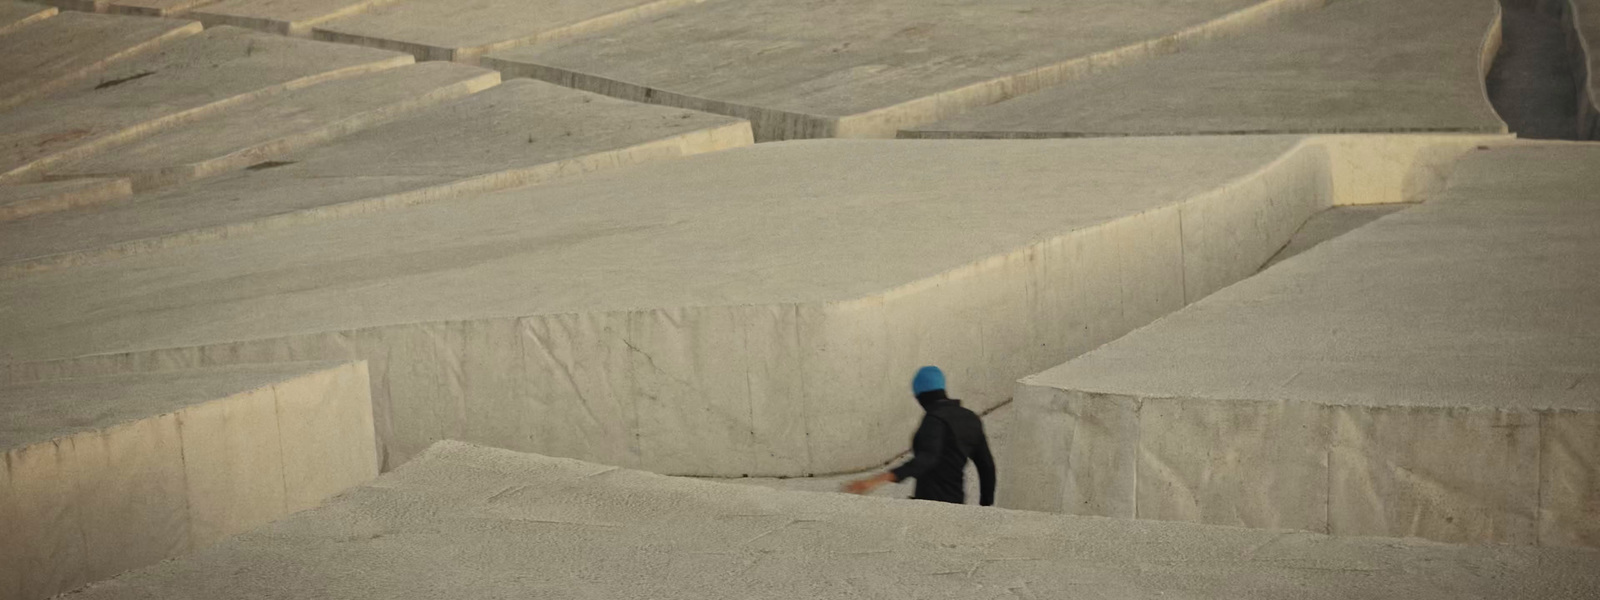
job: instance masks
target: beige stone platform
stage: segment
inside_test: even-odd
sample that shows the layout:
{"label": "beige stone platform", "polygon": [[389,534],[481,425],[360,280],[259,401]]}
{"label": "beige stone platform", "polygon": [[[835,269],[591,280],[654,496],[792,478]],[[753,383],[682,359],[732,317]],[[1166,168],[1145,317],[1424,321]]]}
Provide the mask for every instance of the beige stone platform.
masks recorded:
{"label": "beige stone platform", "polygon": [[356,132],[413,115],[417,111],[471,95],[500,83],[499,73],[457,64],[435,62],[404,66],[336,80],[265,96],[115,148],[115,150],[47,169],[48,178],[119,177],[131,181],[136,191],[147,191],[242,169]]}
{"label": "beige stone platform", "polygon": [[445,442],[413,462],[320,508],[228,541],[206,552],[98,583],[70,597],[76,600],[339,597],[384,599],[545,597],[629,599],[1083,598],[1348,599],[1440,600],[1460,598],[1578,600],[1600,595],[1600,553],[1572,549],[1452,546],[1390,539],[1336,538],[1308,533],[1076,517],[918,502],[777,491],[666,477],[611,467]]}
{"label": "beige stone platform", "polygon": [[59,8],[39,4],[9,0],[0,1],[0,35],[10,33],[28,25],[56,16],[59,12]]}
{"label": "beige stone platform", "polygon": [[330,20],[353,15],[395,0],[225,0],[194,9],[188,16],[201,21],[208,26],[227,25],[242,27],[298,37],[310,37],[312,27]]}
{"label": "beige stone platform", "polygon": [[103,72],[118,61],[149,53],[201,31],[201,24],[196,22],[68,12],[18,29],[0,37],[0,82],[0,111],[66,88],[71,85]]}
{"label": "beige stone platform", "polygon": [[1032,0],[999,3],[975,0],[930,3],[920,0],[885,0],[862,6],[782,0],[713,0],[651,20],[562,42],[491,53],[483,63],[512,76],[527,76],[634,100],[672,105],[749,118],[759,140],[828,137],[893,137],[898,130],[938,120],[1094,72],[1181,49],[1192,41],[1253,28],[1280,12],[1315,9],[1323,0],[1091,0],[1067,3]]}
{"label": "beige stone platform", "polygon": [[919,409],[905,399],[908,374],[922,364],[941,364],[966,386],[966,400],[981,411],[1007,400],[1015,380],[1103,343],[1256,271],[1310,215],[1329,205],[1383,200],[1351,182],[1394,193],[1440,172],[1439,158],[1472,146],[1479,138],[1436,138],[1436,147],[1402,156],[1385,149],[1385,138],[1236,137],[1023,142],[824,141],[762,145],[558,181],[497,194],[291,228],[15,278],[0,288],[0,336],[12,379],[291,359],[370,359],[379,429],[391,468],[439,438],[454,438],[684,475],[800,475],[872,468],[900,453]]}
{"label": "beige stone platform", "polygon": [[1487,67],[1498,49],[1499,6],[1496,0],[1339,0],[1320,10],[1286,15],[1278,22],[1202,47],[1086,77],[1081,80],[901,132],[900,137],[1022,138],[1145,135],[1378,132],[1505,132],[1506,127],[1489,104],[1483,87]]}
{"label": "beige stone platform", "polygon": [[701,3],[706,0],[485,0],[469,3],[426,0],[396,0],[377,5],[354,15],[329,21],[315,27],[312,35],[316,39],[403,51],[413,54],[420,60],[447,60],[474,64],[487,52],[536,43],[560,41],[584,34],[609,29]]}
{"label": "beige stone platform", "polygon": [[[94,263],[166,247],[179,246],[543,182],[578,174],[752,144],[748,122],[723,116],[622,101],[536,81],[516,80],[460,100],[415,113],[411,117],[296,153],[278,156],[240,173],[137,196],[122,205],[104,210],[54,214],[0,225],[0,280],[19,273]],[[240,112],[196,134],[183,127],[137,148],[153,163],[165,160],[162,148],[211,148],[199,140],[220,132],[248,130],[257,112]],[[425,70],[480,71],[475,67],[436,62]],[[235,140],[251,134],[235,132],[224,139]],[[125,156],[115,151],[112,161]]]}
{"label": "beige stone platform", "polygon": [[1595,309],[1600,290],[1600,209],[1592,192],[1600,186],[1600,145],[1540,144],[1473,152],[1458,163],[1446,192],[1429,203],[1393,214],[1287,261],[1060,367],[1023,380],[1007,468],[1032,475],[1001,482],[1007,506],[1085,514],[1314,530],[1340,535],[1416,536],[1448,541],[1600,547],[1600,315]]}
{"label": "beige stone platform", "polygon": [[6,453],[0,481],[0,598],[33,600],[189,552],[293,512],[313,507],[329,496],[373,478],[377,472],[368,381],[365,364],[300,363],[49,381],[0,388],[0,449]]}
{"label": "beige stone platform", "polygon": [[[97,77],[101,83],[81,83],[55,95],[0,113],[0,183],[18,183],[41,179],[43,169],[104,150],[264,96],[335,79],[413,63],[409,55],[281,37],[229,27],[217,27],[166,46],[158,55],[120,62]],[[62,15],[40,24],[48,24],[71,15]]]}
{"label": "beige stone platform", "polygon": [[127,198],[132,195],[132,185],[127,179],[105,178],[88,178],[30,184],[12,185],[0,185],[0,223],[27,218],[32,216],[107,203]]}

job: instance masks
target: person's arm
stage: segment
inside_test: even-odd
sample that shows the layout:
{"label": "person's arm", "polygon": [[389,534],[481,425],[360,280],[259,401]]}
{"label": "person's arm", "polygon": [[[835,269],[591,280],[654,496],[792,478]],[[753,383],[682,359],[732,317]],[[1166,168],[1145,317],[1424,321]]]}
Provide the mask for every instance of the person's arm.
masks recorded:
{"label": "person's arm", "polygon": [[996,469],[986,436],[980,436],[979,445],[973,450],[971,458],[975,465],[978,472],[980,483],[980,506],[993,506],[996,484]]}
{"label": "person's arm", "polygon": [[905,463],[887,472],[849,482],[844,487],[844,491],[855,494],[867,494],[883,484],[902,481],[925,473],[936,465],[944,443],[944,425],[932,417],[925,417],[913,438],[913,457]]}

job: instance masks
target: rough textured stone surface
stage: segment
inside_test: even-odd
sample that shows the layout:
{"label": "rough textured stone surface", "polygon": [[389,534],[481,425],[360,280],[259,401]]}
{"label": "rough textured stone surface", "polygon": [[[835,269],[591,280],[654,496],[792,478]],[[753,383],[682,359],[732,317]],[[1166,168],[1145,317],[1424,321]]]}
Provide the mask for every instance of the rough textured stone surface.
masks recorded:
{"label": "rough textured stone surface", "polygon": [[1570,549],[1448,546],[1408,540],[1331,537],[1308,533],[1066,516],[908,501],[789,492],[665,477],[618,468],[444,442],[406,466],[325,506],[223,543],[214,549],[90,586],[73,597],[87,600],[151,598],[397,598],[550,596],[612,598],[1034,598],[1081,596],[1114,599],[1165,597],[1250,599],[1285,598],[1324,599],[1591,598],[1600,592],[1600,553]]}
{"label": "rough textured stone surface", "polygon": [[1040,477],[1010,480],[1009,506],[1103,515],[1308,529],[1340,534],[1418,536],[1448,541],[1598,545],[1600,457],[1582,431],[1600,410],[1600,322],[1592,308],[1600,283],[1600,220],[1592,199],[1600,147],[1566,144],[1518,144],[1471,153],[1460,161],[1445,193],[1428,203],[1396,213],[1282,263],[1113,343],[1024,381],[1016,418],[1029,430],[1013,432],[1013,469],[1036,469]]}
{"label": "rough textured stone surface", "polygon": [[[16,278],[0,288],[0,300],[22,306],[0,316],[2,340],[12,376],[25,379],[52,373],[112,373],[159,364],[205,365],[301,358],[370,360],[386,464],[393,467],[437,439],[455,438],[684,475],[800,475],[872,468],[901,452],[918,409],[904,400],[906,375],[922,364],[940,364],[965,385],[966,400],[981,411],[1006,401],[1017,378],[1097,346],[1258,270],[1312,213],[1354,199],[1342,173],[1367,181],[1412,179],[1390,169],[1437,172],[1437,165],[1399,160],[1384,152],[1345,151],[1357,141],[1343,138],[1193,138],[1020,142],[818,141],[755,146],[354,219],[342,219]],[[1364,168],[1345,163],[1363,157],[1382,161]],[[1466,138],[1436,142],[1460,150]]]}
{"label": "rough textured stone surface", "polygon": [[104,153],[48,169],[49,177],[119,177],[128,179],[139,192],[238,170],[410,115],[417,111],[467,96],[500,83],[496,72],[447,63],[423,63],[330,81],[277,94],[269,95],[143,138]]}
{"label": "rough textured stone surface", "polygon": [[6,58],[0,62],[0,110],[7,109],[62,89],[105,71],[115,62],[150,52],[201,31],[201,23],[189,21],[163,20],[72,12],[51,18],[0,36],[0,55]]}
{"label": "rough textured stone surface", "polygon": [[[364,214],[552,180],[571,175],[747,145],[752,142],[748,123],[729,117],[622,101],[539,82],[520,79],[329,143],[256,163],[245,171],[134,197],[123,205],[104,210],[53,214],[0,226],[0,275],[93,263],[167,247],[187,245],[312,222]],[[271,113],[245,107],[199,124],[201,133],[183,127],[134,147],[132,153],[107,153],[106,163],[158,164],[249,138],[244,134],[218,141],[189,143],[191,137],[207,138],[205,130],[240,128]],[[415,68],[440,71],[479,71],[463,65],[436,63]],[[224,157],[223,165],[248,162]],[[162,150],[170,144],[179,148],[170,155]],[[344,79],[331,93],[347,89]]]}
{"label": "rough textured stone surface", "polygon": [[395,0],[224,0],[194,9],[188,16],[201,21],[208,26],[227,25],[247,28],[304,38],[311,36],[313,26],[335,19],[352,15]]}
{"label": "rough textured stone surface", "polygon": [[1141,58],[1176,51],[1193,41],[1253,27],[1275,13],[1316,8],[1322,0],[1168,0],[1053,2],[1039,0],[926,2],[918,0],[879,1],[868,5],[840,0],[798,3],[787,0],[712,0],[644,22],[559,43],[530,46],[490,54],[484,63],[513,76],[529,76],[633,100],[673,105],[749,118],[759,140],[826,137],[893,137],[898,130],[946,118],[967,109],[989,104]]}
{"label": "rough textured stone surface", "polygon": [[25,2],[6,0],[0,2],[0,36],[17,30],[25,26],[54,16],[59,13],[59,9],[55,7]]}
{"label": "rough textured stone surface", "polygon": [[[169,45],[157,54],[118,62],[92,81],[75,84],[51,97],[0,113],[0,183],[25,182],[42,177],[41,169],[94,154],[109,148],[257,98],[324,81],[414,63],[409,55],[279,37],[230,27],[211,28]],[[70,16],[63,15],[40,24],[44,25]]]}
{"label": "rough textured stone surface", "polygon": [[132,186],[126,179],[110,178],[87,178],[29,184],[13,185],[0,185],[0,223],[27,218],[32,216],[107,203],[127,198],[132,195]]}
{"label": "rough textured stone surface", "polygon": [[40,598],[211,545],[226,537],[253,529],[374,477],[377,470],[366,365],[302,363],[47,381],[0,388],[0,447],[6,454],[0,484],[0,576],[0,595],[23,600]]}
{"label": "rough textured stone surface", "polygon": [[900,137],[1054,137],[1199,134],[1440,131],[1498,133],[1506,130],[1483,93],[1485,66],[1498,47],[1492,34],[1499,18],[1497,0],[1339,0],[1322,9],[1288,15],[1271,24],[1194,49],[1093,75],[1072,83],[975,110],[947,120],[903,131]]}
{"label": "rough textured stone surface", "polygon": [[437,2],[430,0],[394,0],[350,16],[330,21],[316,27],[312,35],[317,39],[410,52],[420,60],[448,60],[475,64],[485,52],[530,44],[563,40],[583,34],[607,29],[700,3],[705,0],[484,0],[474,2]]}
{"label": "rough textured stone surface", "polygon": [[167,17],[181,15],[198,6],[202,6],[214,0],[41,0],[46,3],[55,5],[64,9],[96,13],[113,13],[151,17]]}

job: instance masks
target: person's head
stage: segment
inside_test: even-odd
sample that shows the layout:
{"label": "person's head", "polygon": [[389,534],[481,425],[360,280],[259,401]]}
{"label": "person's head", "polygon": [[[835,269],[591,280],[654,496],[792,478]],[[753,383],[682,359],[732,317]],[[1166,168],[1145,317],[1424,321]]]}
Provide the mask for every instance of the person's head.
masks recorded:
{"label": "person's head", "polygon": [[925,403],[930,400],[946,398],[945,390],[946,384],[944,375],[939,368],[932,366],[924,366],[918,370],[912,381],[912,392],[920,402]]}

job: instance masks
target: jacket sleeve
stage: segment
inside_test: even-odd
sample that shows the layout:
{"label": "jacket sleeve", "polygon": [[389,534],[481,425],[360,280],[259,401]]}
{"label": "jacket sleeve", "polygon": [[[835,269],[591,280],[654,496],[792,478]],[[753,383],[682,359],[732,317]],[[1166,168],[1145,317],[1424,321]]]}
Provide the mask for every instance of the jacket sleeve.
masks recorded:
{"label": "jacket sleeve", "polygon": [[971,457],[979,476],[980,486],[980,506],[993,506],[996,484],[996,470],[994,462],[986,437],[982,435],[981,428],[978,445],[972,450]]}
{"label": "jacket sleeve", "polygon": [[945,427],[933,417],[925,416],[913,438],[912,450],[914,455],[909,461],[891,471],[897,482],[916,477],[925,473],[937,465],[945,440]]}

